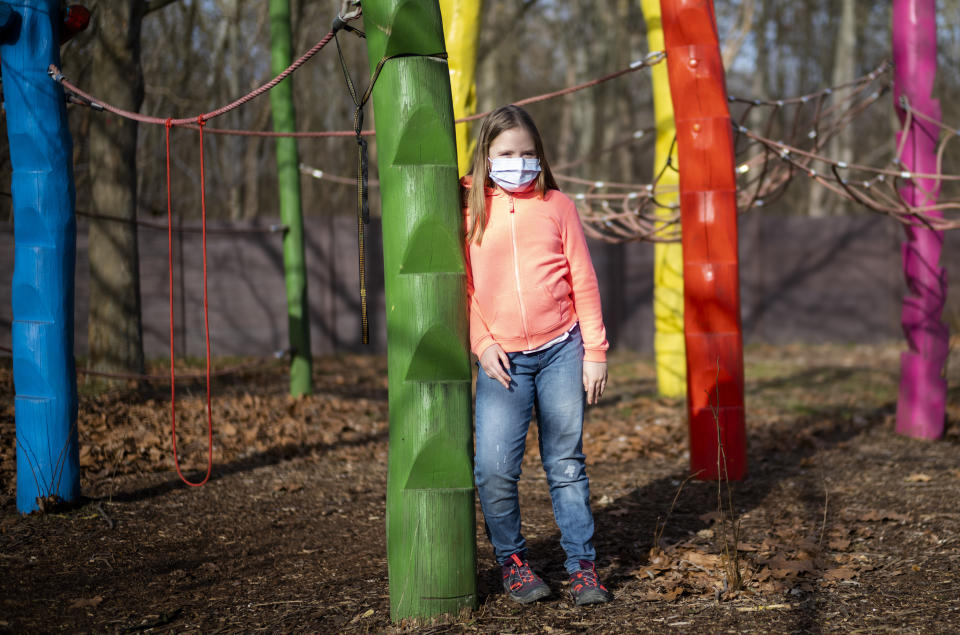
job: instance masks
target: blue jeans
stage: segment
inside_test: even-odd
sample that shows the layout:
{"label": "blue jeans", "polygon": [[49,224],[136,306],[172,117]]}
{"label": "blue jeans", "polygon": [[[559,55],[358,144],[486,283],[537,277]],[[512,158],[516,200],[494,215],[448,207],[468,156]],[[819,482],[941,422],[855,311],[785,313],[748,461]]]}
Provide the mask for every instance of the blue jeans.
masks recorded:
{"label": "blue jeans", "polygon": [[593,544],[594,523],[589,504],[589,486],[582,449],[582,434],[585,399],[582,377],[583,346],[579,328],[575,328],[568,339],[535,354],[510,353],[510,372],[512,380],[509,390],[479,369],[476,388],[475,429],[475,480],[487,529],[498,563],[504,564],[511,554],[525,551],[526,543],[522,534],[518,494],[518,483],[532,409],[536,407],[541,459],[548,483],[556,522],[561,532],[561,544],[566,554],[565,568],[570,574],[579,569],[579,560],[596,560]]}

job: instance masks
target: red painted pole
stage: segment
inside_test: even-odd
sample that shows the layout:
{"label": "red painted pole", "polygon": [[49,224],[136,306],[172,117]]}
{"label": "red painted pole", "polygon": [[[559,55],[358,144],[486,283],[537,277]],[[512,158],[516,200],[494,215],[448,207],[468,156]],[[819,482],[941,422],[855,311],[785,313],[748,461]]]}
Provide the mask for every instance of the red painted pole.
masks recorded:
{"label": "red painted pole", "polygon": [[732,131],[712,0],[660,0],[669,77],[676,122],[681,210],[684,288],[684,318],[687,364],[687,403],[689,420],[691,473],[702,479],[743,479],[746,474],[746,440],[743,399],[742,335],[740,313],[736,186]]}

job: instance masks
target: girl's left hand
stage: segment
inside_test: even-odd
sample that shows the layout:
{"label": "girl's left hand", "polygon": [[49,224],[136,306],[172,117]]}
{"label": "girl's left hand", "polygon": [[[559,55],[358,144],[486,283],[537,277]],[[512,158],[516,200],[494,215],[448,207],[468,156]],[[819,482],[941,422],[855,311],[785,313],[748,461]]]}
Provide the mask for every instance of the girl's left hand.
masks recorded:
{"label": "girl's left hand", "polygon": [[607,380],[607,362],[599,362],[583,361],[583,383],[586,394],[587,404],[591,405],[598,402],[604,391]]}

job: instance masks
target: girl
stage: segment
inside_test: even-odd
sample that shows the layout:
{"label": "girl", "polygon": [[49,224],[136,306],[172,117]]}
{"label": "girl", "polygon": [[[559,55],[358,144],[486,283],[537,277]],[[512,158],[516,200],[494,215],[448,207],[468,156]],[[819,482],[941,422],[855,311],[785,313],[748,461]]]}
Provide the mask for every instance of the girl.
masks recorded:
{"label": "girl", "polygon": [[536,407],[542,464],[546,474],[576,605],[611,601],[612,596],[597,578],[592,540],[594,528],[582,444],[584,406],[597,402],[606,387],[606,340],[597,281],[575,204],[559,191],[545,158],[540,134],[527,111],[515,106],[504,106],[490,113],[481,125],[470,175],[464,177],[467,281],[471,347],[479,360],[475,415],[475,479],[488,533],[502,571],[504,590],[511,599],[526,604],[550,595],[550,588],[529,567],[522,532],[517,488],[532,409]]}

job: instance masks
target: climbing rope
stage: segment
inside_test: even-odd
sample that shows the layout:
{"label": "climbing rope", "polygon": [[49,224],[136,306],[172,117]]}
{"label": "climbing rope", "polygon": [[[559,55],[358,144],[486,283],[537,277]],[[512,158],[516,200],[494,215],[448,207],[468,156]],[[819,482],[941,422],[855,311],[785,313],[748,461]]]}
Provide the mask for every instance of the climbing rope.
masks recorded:
{"label": "climbing rope", "polygon": [[[267,92],[299,68],[321,50],[340,29],[355,30],[345,23],[349,18],[338,16],[330,32],[308,51],[270,81],[226,105],[206,113],[192,117],[178,119],[153,117],[122,109],[106,103],[102,103],[69,82],[55,65],[51,64],[48,69],[49,76],[64,87],[74,100],[78,99],[97,110],[105,110],[122,117],[143,123],[163,125],[165,129],[168,255],[169,293],[170,369],[171,395],[171,433],[175,468],[178,475],[185,484],[195,487],[203,486],[212,475],[213,459],[213,436],[210,339],[209,318],[206,210],[204,152],[204,131],[207,121],[231,111]],[[173,232],[170,151],[170,131],[173,126],[185,126],[199,131],[202,257],[203,265],[203,304],[206,363],[206,400],[208,445],[206,474],[200,482],[192,482],[184,476],[180,467],[177,446],[176,421],[176,377],[174,360],[173,245]],[[357,139],[366,144],[358,124],[355,132]],[[366,303],[364,297],[364,343],[367,341],[365,307]],[[361,158],[362,175],[366,176],[366,157]],[[358,9],[353,18],[359,15]]]}
{"label": "climbing rope", "polygon": [[203,276],[203,305],[205,336],[206,368],[207,431],[208,437],[207,470],[202,482],[194,482],[187,479],[181,471],[177,449],[176,418],[176,379],[174,359],[174,312],[173,289],[174,272],[173,261],[173,235],[170,155],[170,131],[173,125],[173,119],[168,119],[165,124],[165,151],[168,229],[168,269],[170,368],[171,402],[171,430],[174,461],[176,471],[180,479],[189,486],[198,487],[204,485],[209,479],[212,472],[213,460],[213,437],[210,340],[209,329],[208,306],[205,186],[203,129],[205,122],[202,116],[196,119],[199,128],[201,213]]}
{"label": "climbing rope", "polygon": [[325,47],[336,34],[332,29],[321,40],[274,78],[254,90],[227,104],[209,112],[187,118],[163,118],[150,116],[122,109],[102,101],[83,91],[66,79],[58,67],[52,63],[48,68],[48,75],[70,92],[85,101],[91,107],[104,110],[125,118],[143,123],[158,125],[196,127],[200,121],[207,121],[231,111],[267,92],[293,73]]}
{"label": "climbing rope", "polygon": [[[885,63],[872,72],[852,82],[788,100],[750,100],[730,97],[730,102],[746,104],[746,110],[734,126],[736,134],[747,141],[747,149],[756,148],[760,150],[740,164],[737,169],[741,182],[738,195],[741,209],[765,206],[782,194],[794,175],[806,176],[836,195],[856,203],[867,210],[888,215],[906,226],[919,226],[940,230],[960,228],[960,220],[939,217],[938,212],[960,209],[960,199],[941,196],[936,204],[912,205],[902,197],[902,185],[910,184],[932,199],[931,193],[923,181],[932,181],[935,185],[960,182],[960,175],[944,174],[942,165],[947,146],[960,132],[917,111],[902,97],[898,105],[906,114],[901,129],[908,130],[916,119],[938,128],[937,165],[934,174],[907,170],[902,159],[906,134],[902,136],[887,164],[879,167],[827,157],[822,151],[828,140],[852,124],[855,118],[889,93],[891,64]],[[773,119],[789,106],[795,107],[788,138],[774,138],[771,131]],[[744,122],[753,107],[763,107],[770,111],[765,132],[748,129]],[[813,110],[812,122],[800,118],[805,111]]]}

